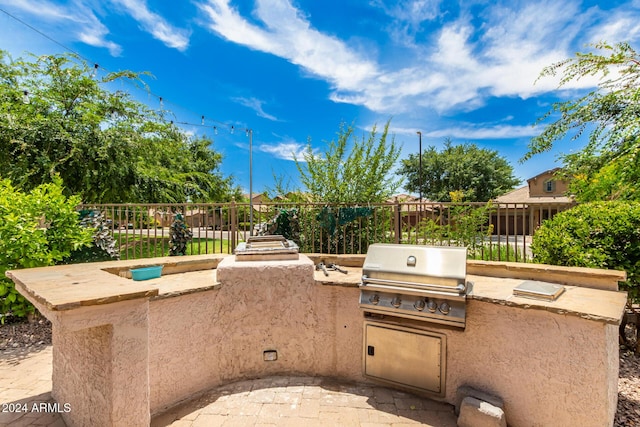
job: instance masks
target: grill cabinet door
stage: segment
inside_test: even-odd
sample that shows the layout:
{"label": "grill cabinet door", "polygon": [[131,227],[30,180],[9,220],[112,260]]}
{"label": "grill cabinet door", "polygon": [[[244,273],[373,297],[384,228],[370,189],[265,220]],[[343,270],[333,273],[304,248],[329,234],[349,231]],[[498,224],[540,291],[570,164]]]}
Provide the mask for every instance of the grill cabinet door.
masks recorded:
{"label": "grill cabinet door", "polygon": [[364,344],[364,367],[365,375],[371,378],[401,385],[441,395],[444,394],[443,380],[444,376],[444,365],[445,335],[396,326],[365,323]]}

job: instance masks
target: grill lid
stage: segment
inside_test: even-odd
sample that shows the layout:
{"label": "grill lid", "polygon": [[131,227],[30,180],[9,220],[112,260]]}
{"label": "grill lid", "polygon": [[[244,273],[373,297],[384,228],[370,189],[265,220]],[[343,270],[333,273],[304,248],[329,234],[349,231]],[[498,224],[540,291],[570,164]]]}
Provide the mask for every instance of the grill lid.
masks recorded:
{"label": "grill lid", "polygon": [[398,318],[418,320],[464,328],[466,324],[466,297],[472,290],[472,282],[466,282],[466,247],[438,247],[417,245],[375,244],[370,246],[364,263],[359,305],[367,315],[388,315]]}
{"label": "grill lid", "polygon": [[363,267],[363,284],[377,284],[387,286],[399,286],[411,288],[431,288],[438,291],[446,291],[458,293],[464,293],[465,287],[467,251],[465,247],[441,247],[417,245],[374,244],[369,246]]}

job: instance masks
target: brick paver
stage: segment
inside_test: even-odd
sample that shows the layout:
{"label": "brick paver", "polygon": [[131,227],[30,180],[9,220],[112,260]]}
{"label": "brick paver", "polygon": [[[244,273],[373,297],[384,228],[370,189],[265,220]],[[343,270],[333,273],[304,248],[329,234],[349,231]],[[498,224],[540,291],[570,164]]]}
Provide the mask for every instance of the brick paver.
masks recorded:
{"label": "brick paver", "polygon": [[[411,394],[378,386],[350,383],[323,378],[286,376],[282,377],[271,377],[231,383],[209,391],[152,419],[152,427],[171,426],[177,427],[284,426],[331,426],[396,427],[418,425],[437,427],[456,427],[456,418],[451,405],[426,400]],[[51,364],[52,350],[50,346],[38,351],[18,357],[0,356],[0,415],[0,426],[35,426],[64,427],[61,415],[52,411],[54,402],[51,397]]]}
{"label": "brick paver", "polygon": [[48,346],[31,353],[20,352],[13,355],[0,355],[0,426],[9,426],[13,427],[32,426],[64,427],[65,425],[59,412],[65,407],[57,407],[51,396],[52,347]]}

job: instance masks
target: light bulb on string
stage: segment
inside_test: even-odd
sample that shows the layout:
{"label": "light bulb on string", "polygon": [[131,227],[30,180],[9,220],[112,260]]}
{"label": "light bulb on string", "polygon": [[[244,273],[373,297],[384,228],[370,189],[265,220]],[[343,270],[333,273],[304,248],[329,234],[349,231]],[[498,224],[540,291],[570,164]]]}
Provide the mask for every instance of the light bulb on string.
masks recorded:
{"label": "light bulb on string", "polygon": [[[93,78],[97,77],[100,66],[97,62],[93,64],[93,69],[86,66],[90,63],[89,59],[66,47],[55,40],[51,39],[51,40],[72,53],[84,60],[85,66],[85,72],[90,70],[90,77]],[[153,97],[158,97],[160,110],[158,113],[163,120],[165,113],[170,113],[175,117],[175,113],[172,113],[169,109],[165,112],[163,99],[164,98],[148,90],[149,100]],[[30,94],[27,90],[23,90],[22,102],[25,104],[30,104]],[[114,111],[110,111],[108,114],[109,120],[118,120],[118,114]],[[192,123],[188,123],[170,120],[171,125],[180,124],[193,125]],[[210,128],[212,127],[205,124],[205,116],[201,115],[201,125]],[[252,129],[245,128],[246,136],[252,136]],[[126,92],[122,90],[115,90],[115,95],[121,95]],[[218,121],[214,119],[210,119],[210,121],[219,123],[225,127],[229,126],[226,124]],[[230,133],[234,134],[236,126],[230,125]],[[218,130],[217,126],[213,126],[214,134],[218,136]],[[106,69],[104,69],[106,73],[110,72]]]}

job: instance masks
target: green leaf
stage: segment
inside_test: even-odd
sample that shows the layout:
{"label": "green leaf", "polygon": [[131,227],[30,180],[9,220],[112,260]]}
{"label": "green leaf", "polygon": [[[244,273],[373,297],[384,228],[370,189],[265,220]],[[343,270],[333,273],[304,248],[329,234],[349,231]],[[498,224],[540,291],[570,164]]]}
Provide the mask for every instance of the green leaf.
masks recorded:
{"label": "green leaf", "polygon": [[627,43],[608,44],[604,42],[592,46],[596,52],[578,53],[574,57],[549,66],[541,73],[541,77],[561,74],[560,87],[585,77],[595,76],[600,78],[597,88],[586,95],[553,105],[551,110],[538,120],[537,126],[550,121],[529,144],[529,151],[521,160],[526,160],[539,153],[547,151],[559,142],[578,140],[585,142],[583,150],[561,156],[564,166],[564,176],[572,180],[569,190],[580,201],[616,200],[640,200],[640,192],[637,185],[640,179],[640,75],[640,55]]}

